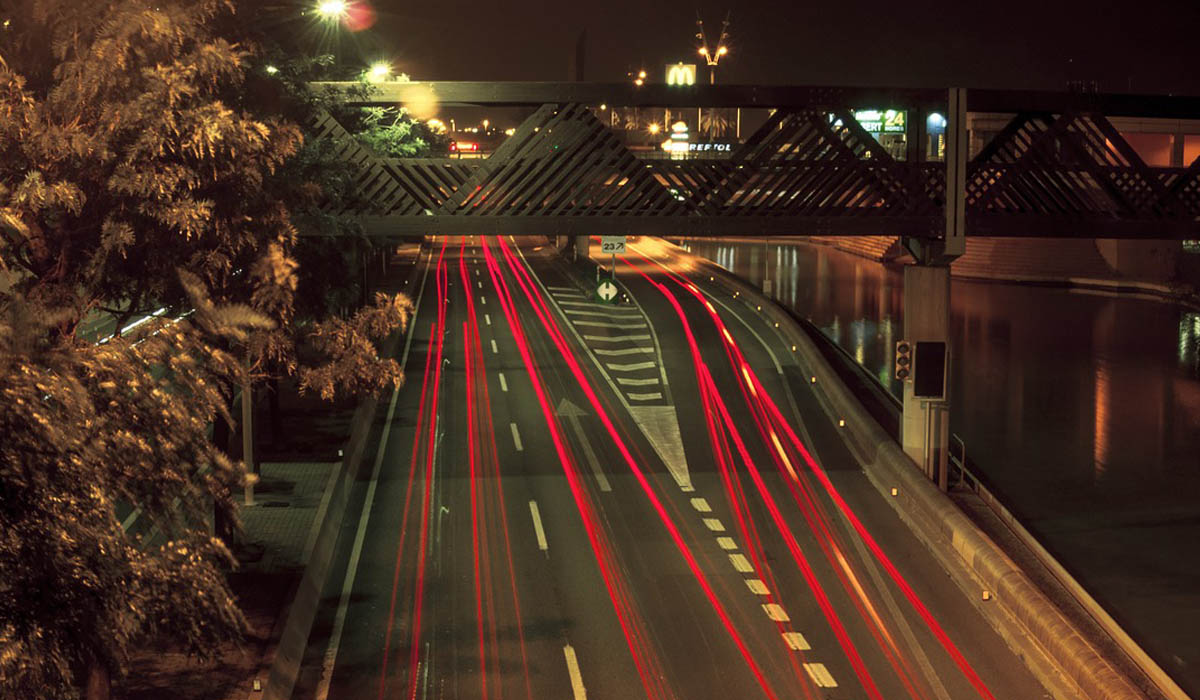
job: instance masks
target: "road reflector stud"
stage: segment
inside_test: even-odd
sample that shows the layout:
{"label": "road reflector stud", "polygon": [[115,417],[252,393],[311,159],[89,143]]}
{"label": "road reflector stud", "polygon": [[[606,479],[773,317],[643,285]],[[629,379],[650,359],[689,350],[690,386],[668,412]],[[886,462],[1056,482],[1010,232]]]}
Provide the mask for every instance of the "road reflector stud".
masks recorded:
{"label": "road reflector stud", "polygon": [[815,376],[815,375],[810,377],[810,383],[816,384],[817,379]]}
{"label": "road reflector stud", "polygon": [[756,310],[761,311],[761,305],[757,305],[756,308]]}
{"label": "road reflector stud", "polygon": [[796,350],[796,346],[794,345],[792,345],[791,348],[794,353]]}
{"label": "road reflector stud", "polygon": [[891,489],[891,494],[893,497],[898,495],[898,488],[894,487],[892,488]]}
{"label": "road reflector stud", "polygon": [[845,422],[844,419],[839,419],[839,427],[843,427],[845,426]]}
{"label": "road reflector stud", "polygon": [[983,591],[982,592],[982,600],[987,601],[991,599],[991,595],[989,591],[985,590]]}
{"label": "road reflector stud", "polygon": [[779,327],[779,323],[777,322],[775,322],[774,325],[775,328],[777,328]]}

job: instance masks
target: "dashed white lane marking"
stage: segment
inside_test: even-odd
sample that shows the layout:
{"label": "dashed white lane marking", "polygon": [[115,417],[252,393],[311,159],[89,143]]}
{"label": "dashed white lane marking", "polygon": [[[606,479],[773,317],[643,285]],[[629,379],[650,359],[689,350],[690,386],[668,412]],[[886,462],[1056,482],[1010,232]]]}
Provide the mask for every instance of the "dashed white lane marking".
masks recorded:
{"label": "dashed white lane marking", "polygon": [[492,352],[495,354],[498,354],[498,348],[495,339],[490,340]]}
{"label": "dashed white lane marking", "polygon": [[480,296],[481,304],[486,305],[486,297],[482,296]]}
{"label": "dashed white lane marking", "polygon": [[725,528],[722,522],[716,518],[704,518],[703,521],[705,525],[710,531],[717,532],[724,532]]}
{"label": "dashed white lane marking", "polygon": [[644,401],[657,400],[662,398],[662,394],[660,392],[644,393],[631,393],[626,394],[628,398],[637,401]]}
{"label": "dashed white lane marking", "polygon": [[611,349],[593,349],[597,355],[614,356],[618,356],[638,354],[654,354],[655,349],[650,347],[631,347],[633,348]]}
{"label": "dashed white lane marking", "polygon": [[483,285],[481,281],[477,281],[478,287],[480,289],[484,288],[483,287]]}
{"label": "dashed white lane marking", "polygon": [[790,618],[784,609],[779,605],[774,603],[762,604],[763,610],[770,619],[777,622],[786,622],[790,621]]}
{"label": "dashed white lane marking", "polygon": [[803,635],[799,632],[792,631],[782,633],[785,642],[790,649],[797,651],[806,651],[812,649]]}
{"label": "dashed white lane marking", "polygon": [[491,325],[490,315],[485,313],[485,320],[487,325]]}
{"label": "dashed white lane marking", "polygon": [[737,549],[737,543],[730,537],[718,537],[717,542],[721,549],[726,550],[733,550]]}
{"label": "dashed white lane marking", "polygon": [[503,373],[498,373],[499,381],[502,391],[507,392],[508,390],[506,379]]}
{"label": "dashed white lane marking", "polygon": [[736,553],[728,555],[732,565],[739,573],[749,573],[753,571],[753,567],[744,555],[739,553]]}
{"label": "dashed white lane marking", "polygon": [[690,499],[691,505],[699,512],[704,513],[708,513],[712,511],[711,507],[705,498],[699,497]]}
{"label": "dashed white lane marking", "polygon": [[805,663],[804,667],[814,682],[819,687],[832,688],[838,685],[830,673],[822,663]]}
{"label": "dashed white lane marking", "polygon": [[541,551],[548,551],[548,545],[545,533],[541,519],[539,509],[535,500],[530,500],[529,506],[534,527],[536,540]]}
{"label": "dashed white lane marking", "polygon": [[763,581],[759,579],[746,579],[746,583],[751,592],[757,595],[766,595],[770,592]]}
{"label": "dashed white lane marking", "polygon": [[609,341],[613,342],[632,341],[639,341],[650,340],[651,336],[647,334],[632,334],[630,335],[619,335],[607,336],[585,335],[581,336],[588,341]]}
{"label": "dashed white lane marking", "polygon": [[512,422],[510,425],[511,430],[514,444],[517,451],[523,451],[523,447],[516,423]]}
{"label": "dashed white lane marking", "polygon": [[655,361],[647,361],[645,362],[625,364],[615,363],[606,363],[606,365],[610,370],[619,371],[637,371],[647,369],[652,369],[656,367]]}
{"label": "dashed white lane marking", "polygon": [[624,386],[643,386],[656,385],[660,384],[660,380],[658,377],[646,378],[636,378],[616,377],[617,383]]}
{"label": "dashed white lane marking", "polygon": [[644,323],[613,323],[596,321],[576,320],[573,325],[580,326],[585,326],[609,328],[624,329],[643,329],[649,327]]}
{"label": "dashed white lane marking", "polygon": [[569,644],[564,647],[564,654],[571,683],[574,700],[586,700],[586,691],[579,668],[575,650]]}

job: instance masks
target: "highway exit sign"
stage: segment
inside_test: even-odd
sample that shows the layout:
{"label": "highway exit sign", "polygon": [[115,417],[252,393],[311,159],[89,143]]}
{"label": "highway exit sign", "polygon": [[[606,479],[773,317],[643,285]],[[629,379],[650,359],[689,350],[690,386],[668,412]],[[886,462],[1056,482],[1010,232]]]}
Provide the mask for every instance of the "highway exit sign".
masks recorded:
{"label": "highway exit sign", "polygon": [[601,236],[601,252],[604,254],[611,254],[613,255],[626,253],[626,236]]}

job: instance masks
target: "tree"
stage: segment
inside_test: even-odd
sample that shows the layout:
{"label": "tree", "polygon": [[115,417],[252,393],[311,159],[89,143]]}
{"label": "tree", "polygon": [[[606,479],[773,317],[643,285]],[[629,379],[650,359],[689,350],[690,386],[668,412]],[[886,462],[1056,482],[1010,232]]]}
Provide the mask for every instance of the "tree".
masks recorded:
{"label": "tree", "polygon": [[[407,321],[407,299],[385,297],[350,320],[330,319],[315,308],[298,324],[296,300],[303,275],[296,262],[298,239],[290,208],[335,192],[311,177],[300,128],[255,85],[250,54],[217,31],[230,24],[231,4],[218,0],[25,0],[16,5],[0,38],[0,270],[12,283],[0,291],[0,555],[0,697],[106,697],[109,676],[121,672],[126,651],[142,635],[165,635],[198,655],[239,634],[243,622],[224,578],[232,561],[224,544],[208,535],[203,515],[211,507],[234,523],[233,492],[246,481],[243,466],[229,461],[207,436],[213,419],[227,420],[231,386],[248,385],[273,367],[300,373],[307,386],[324,393],[339,385],[373,392],[400,381],[399,368],[370,342]],[[185,320],[141,327],[156,334],[88,346],[75,338],[75,326],[93,308],[126,317],[160,307]],[[148,542],[121,530],[118,507],[139,507],[163,538]],[[311,335],[327,359],[316,367],[297,367],[296,344]]]}

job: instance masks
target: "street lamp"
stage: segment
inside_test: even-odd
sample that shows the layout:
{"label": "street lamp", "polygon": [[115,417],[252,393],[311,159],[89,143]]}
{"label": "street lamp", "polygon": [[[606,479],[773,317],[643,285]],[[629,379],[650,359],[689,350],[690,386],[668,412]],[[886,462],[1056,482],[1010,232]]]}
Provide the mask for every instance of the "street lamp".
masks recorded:
{"label": "street lamp", "polygon": [[368,72],[367,77],[370,82],[378,83],[386,81],[391,76],[391,67],[386,61],[378,61],[370,65]]}
{"label": "street lamp", "polygon": [[698,30],[695,36],[700,42],[698,53],[705,58],[710,71],[710,84],[715,84],[715,70],[721,57],[728,53],[728,47],[724,44],[728,37],[728,27],[730,23],[730,16],[728,12],[722,26],[715,50],[710,50],[703,26],[703,21],[697,15],[697,24]]}
{"label": "street lamp", "polygon": [[321,0],[316,7],[317,14],[327,21],[334,21],[339,20],[345,17],[348,11],[348,3],[344,0]]}

